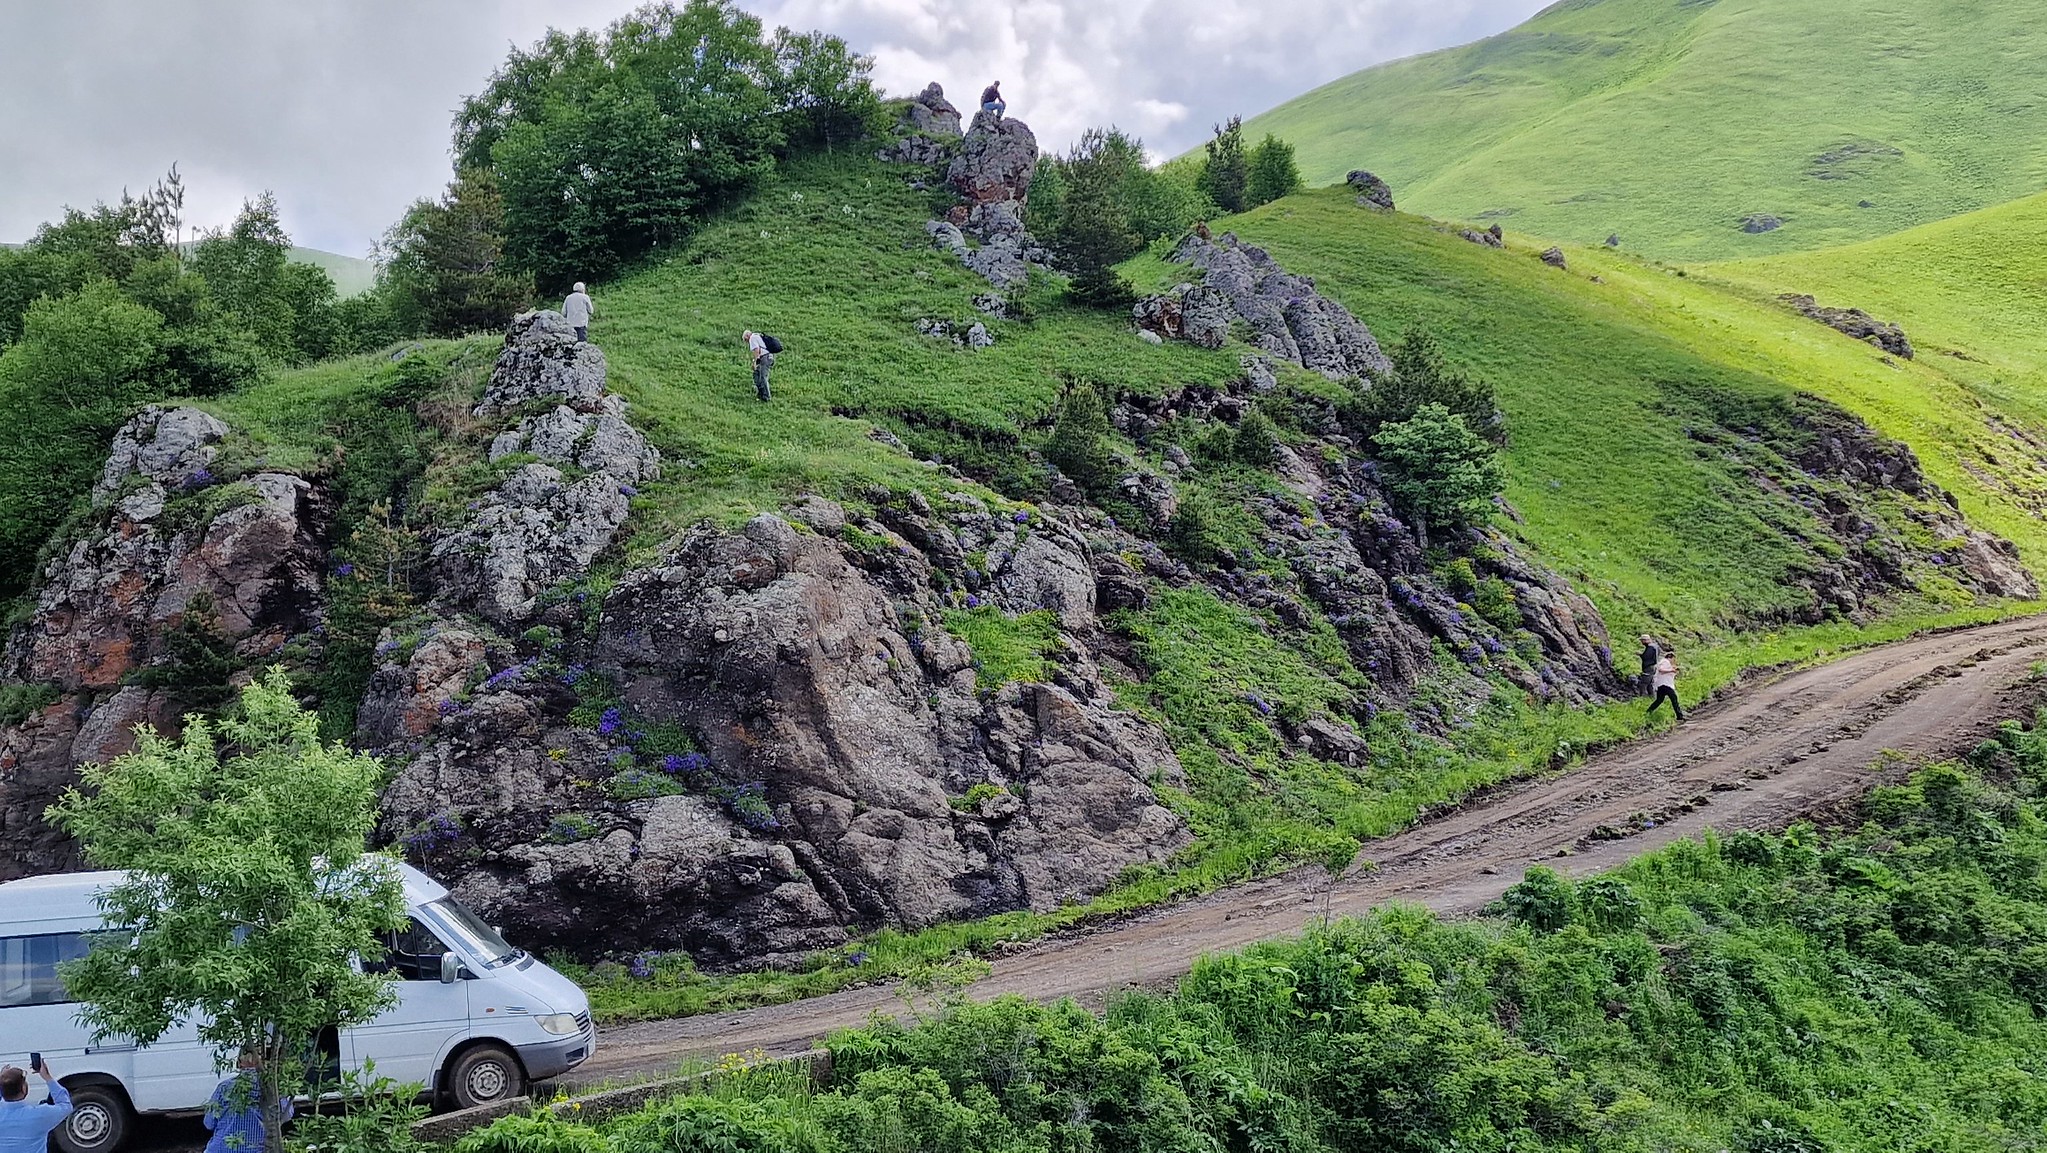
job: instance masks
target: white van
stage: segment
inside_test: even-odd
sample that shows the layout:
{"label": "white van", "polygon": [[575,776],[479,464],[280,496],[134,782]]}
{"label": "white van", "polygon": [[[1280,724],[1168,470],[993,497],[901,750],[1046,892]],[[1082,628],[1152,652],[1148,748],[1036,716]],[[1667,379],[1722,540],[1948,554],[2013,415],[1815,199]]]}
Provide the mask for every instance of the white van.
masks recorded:
{"label": "white van", "polygon": [[[324,1059],[355,1070],[374,1060],[376,1077],[425,1084],[436,1099],[462,1108],[523,1094],[529,1081],[557,1076],[588,1058],[596,1045],[585,993],[575,983],[505,941],[425,874],[400,864],[409,923],[387,939],[388,955],[363,964],[397,973],[397,1004],[373,1020],[319,1039]],[[114,1043],[92,1045],[58,974],[58,964],[84,954],[87,934],[104,928],[94,896],[121,875],[101,872],[36,877],[0,884],[0,1034],[14,1050],[5,1060],[26,1067],[29,1050],[42,1052],[72,1096],[76,1111],[53,1136],[64,1153],[110,1153],[130,1135],[136,1114],[188,1113],[202,1109],[221,1076],[211,1047],[199,1043],[194,1026],[182,1025],[148,1047]]]}

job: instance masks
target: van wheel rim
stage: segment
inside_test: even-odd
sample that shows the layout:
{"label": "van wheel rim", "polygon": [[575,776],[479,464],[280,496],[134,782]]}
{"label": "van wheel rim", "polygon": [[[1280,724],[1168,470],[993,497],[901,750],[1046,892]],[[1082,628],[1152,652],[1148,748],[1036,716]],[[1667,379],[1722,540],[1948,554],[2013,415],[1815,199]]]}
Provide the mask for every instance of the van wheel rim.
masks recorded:
{"label": "van wheel rim", "polygon": [[470,1069],[467,1079],[469,1092],[473,1099],[480,1101],[494,1100],[506,1093],[509,1079],[505,1068],[499,1061],[491,1060],[478,1063]]}
{"label": "van wheel rim", "polygon": [[112,1120],[111,1115],[105,1107],[92,1103],[78,1106],[67,1124],[77,1144],[84,1146],[97,1145],[105,1139],[111,1127]]}

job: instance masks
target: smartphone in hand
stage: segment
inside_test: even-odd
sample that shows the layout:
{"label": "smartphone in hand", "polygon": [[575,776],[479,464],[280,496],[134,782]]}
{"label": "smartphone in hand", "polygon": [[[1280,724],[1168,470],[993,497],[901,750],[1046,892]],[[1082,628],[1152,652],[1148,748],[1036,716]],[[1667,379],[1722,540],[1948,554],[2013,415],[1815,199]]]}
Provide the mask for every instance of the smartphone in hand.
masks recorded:
{"label": "smartphone in hand", "polygon": [[40,1074],[43,1066],[42,1055],[38,1052],[31,1052],[29,1055],[29,1063],[30,1071]]}

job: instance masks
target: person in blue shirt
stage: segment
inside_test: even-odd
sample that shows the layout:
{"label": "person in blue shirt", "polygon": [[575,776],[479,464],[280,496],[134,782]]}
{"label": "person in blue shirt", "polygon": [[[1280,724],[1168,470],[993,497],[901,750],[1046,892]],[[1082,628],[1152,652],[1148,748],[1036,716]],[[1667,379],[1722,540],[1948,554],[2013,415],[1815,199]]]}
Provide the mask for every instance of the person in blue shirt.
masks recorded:
{"label": "person in blue shirt", "polygon": [[[262,1153],[267,1142],[261,1109],[260,1083],[254,1054],[245,1053],[239,1058],[237,1070],[218,1084],[204,1110],[202,1122],[212,1133],[204,1153]],[[289,1121],[295,1112],[290,1098],[284,1098],[281,1103],[284,1120]]]}
{"label": "person in blue shirt", "polygon": [[11,1065],[0,1067],[0,1153],[46,1153],[49,1134],[74,1112],[70,1097],[64,1086],[55,1080],[48,1062],[44,1060],[37,1071],[49,1089],[48,1103],[29,1103],[27,1078],[23,1070]]}

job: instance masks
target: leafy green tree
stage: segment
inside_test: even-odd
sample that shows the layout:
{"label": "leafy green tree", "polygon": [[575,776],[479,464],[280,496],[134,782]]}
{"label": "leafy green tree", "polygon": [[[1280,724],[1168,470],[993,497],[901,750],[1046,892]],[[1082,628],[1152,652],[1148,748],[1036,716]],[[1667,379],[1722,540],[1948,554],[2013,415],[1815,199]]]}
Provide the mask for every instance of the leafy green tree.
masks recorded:
{"label": "leafy green tree", "polygon": [[1107,441],[1111,428],[1099,391],[1090,382],[1076,381],[1069,384],[1044,453],[1048,461],[1089,492],[1099,494],[1109,491],[1115,480],[1114,456]]}
{"label": "leafy green tree", "polygon": [[1243,138],[1241,118],[1232,116],[1226,125],[1215,126],[1213,138],[1205,145],[1206,159],[1197,186],[1220,210],[1229,213],[1243,212],[1248,206],[1249,168]]}
{"label": "leafy green tree", "polygon": [[853,53],[841,38],[816,31],[796,33],[785,27],[778,28],[771,45],[777,68],[770,86],[787,141],[791,146],[832,150],[837,146],[861,141],[881,131],[887,120],[872,79],[873,57]]}
{"label": "leafy green tree", "polygon": [[152,380],[161,366],[162,317],[125,297],[112,282],[102,278],[67,296],[39,298],[26,312],[23,336],[0,356],[0,408],[9,418],[0,433],[0,594],[23,589],[32,574],[38,549],[98,472],[110,436],[135,404],[152,393]]}
{"label": "leafy green tree", "polygon": [[1416,524],[1418,535],[1425,544],[1430,526],[1455,527],[1482,522],[1491,512],[1493,499],[1503,487],[1504,476],[1493,445],[1469,429],[1463,417],[1438,404],[1423,404],[1409,420],[1383,425],[1372,438],[1394,503]]}
{"label": "leafy green tree", "polygon": [[1439,345],[1425,329],[1417,328],[1408,331],[1389,349],[1390,372],[1373,375],[1353,402],[1344,407],[1344,418],[1368,438],[1384,425],[1409,419],[1425,404],[1437,404],[1462,417],[1468,427],[1495,444],[1505,442],[1505,422],[1490,384],[1448,367]]}
{"label": "leafy green tree", "polygon": [[200,1037],[227,1061],[239,1052],[256,1058],[268,1149],[283,1150],[281,1091],[303,1084],[302,1054],[323,1027],[366,1021],[391,1003],[390,975],[361,972],[351,958],[378,955],[380,936],[405,924],[401,885],[391,862],[362,848],[374,822],[381,767],[376,760],[319,741],[316,719],[294,700],[288,675],[275,668],[243,691],[237,716],[216,725],[193,715],[176,741],[144,728],[135,750],[109,763],[81,769],[82,788],[69,789],[47,816],[79,841],[90,863],[128,873],[99,898],[110,932],[63,975],[96,1039],[117,1036],[149,1045],[182,1020],[198,1020]]}
{"label": "leafy green tree", "polygon": [[1269,133],[1249,154],[1247,165],[1247,201],[1250,206],[1265,204],[1298,191],[1303,186],[1292,145]]}
{"label": "leafy green tree", "polygon": [[202,278],[217,305],[235,326],[248,332],[267,356],[281,363],[301,363],[328,354],[332,340],[335,287],[323,269],[290,261],[291,239],[282,227],[274,195],[268,192],[246,202],[229,228],[204,233],[185,265]]}
{"label": "leafy green tree", "polygon": [[769,171],[783,135],[774,86],[781,75],[774,49],[763,40],[760,21],[725,0],[690,0],[686,5],[648,4],[610,26],[602,35],[552,32],[529,51],[515,50],[481,93],[466,100],[456,120],[455,148],[458,170],[492,170],[503,193],[507,258],[550,292],[578,279],[596,279],[681,236],[703,215],[746,193]]}
{"label": "leafy green tree", "polygon": [[510,268],[504,253],[504,202],[495,177],[489,170],[469,170],[458,174],[439,200],[421,199],[384,236],[380,251],[389,292],[388,302],[409,329],[446,337],[501,327],[536,296],[532,274]]}

